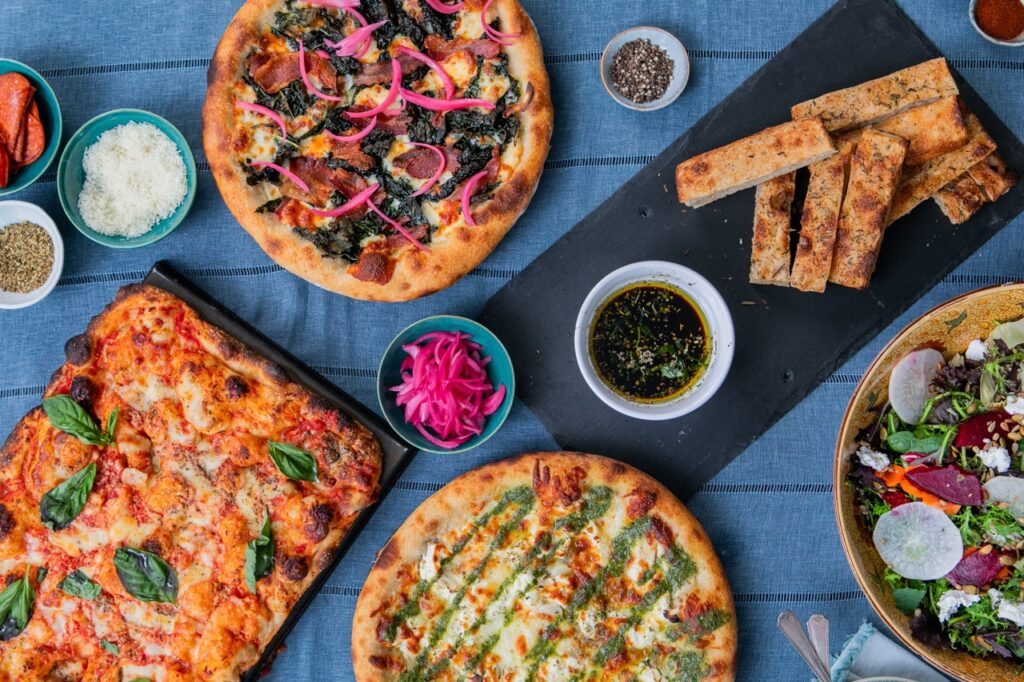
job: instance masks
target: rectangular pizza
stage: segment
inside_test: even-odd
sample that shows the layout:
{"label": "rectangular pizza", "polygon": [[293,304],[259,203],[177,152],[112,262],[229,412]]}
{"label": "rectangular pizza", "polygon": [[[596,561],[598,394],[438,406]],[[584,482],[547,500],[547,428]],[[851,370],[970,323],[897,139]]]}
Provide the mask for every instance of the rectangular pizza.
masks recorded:
{"label": "rectangular pizza", "polygon": [[760,184],[756,188],[750,273],[749,277],[751,284],[770,284],[784,286],[789,285],[791,211],[795,190],[795,170]]}
{"label": "rectangular pizza", "polygon": [[809,118],[774,126],[716,149],[705,152],[680,163],[676,170],[676,184],[680,202],[696,208],[746,188],[752,187],[825,158],[836,153],[831,138],[818,118]]}
{"label": "rectangular pizza", "polygon": [[793,106],[790,113],[795,120],[809,116],[820,116],[826,128],[831,132],[836,133],[871,124],[916,106],[924,105],[942,98],[957,95],[959,91],[944,58],[936,58],[861,84],[828,93]]}
{"label": "rectangular pizza", "polygon": [[0,680],[211,680],[236,682],[257,660],[315,576],[331,566],[336,548],[358,514],[376,498],[381,467],[381,447],[368,429],[324,399],[293,383],[282,369],[203,320],[179,298],[147,284],[122,288],[112,303],[64,347],[66,358],[44,391],[44,402],[21,419],[0,450],[0,574],[7,598],[20,605],[0,627]]}
{"label": "rectangular pizza", "polygon": [[997,147],[973,112],[965,112],[964,117],[969,136],[968,143],[955,150],[935,158],[904,175],[899,184],[893,203],[889,219],[890,224],[894,222],[928,199],[941,189],[990,155]]}
{"label": "rectangular pizza", "polygon": [[822,293],[825,289],[832,263],[834,245],[845,185],[845,166],[849,155],[840,153],[810,166],[810,178],[801,218],[801,228],[790,279],[790,285],[799,290]]}
{"label": "rectangular pizza", "polygon": [[893,196],[897,186],[908,142],[900,137],[874,130],[866,130],[852,155],[848,185],[841,211],[829,281],[840,285],[858,289],[867,288],[875,269]]}

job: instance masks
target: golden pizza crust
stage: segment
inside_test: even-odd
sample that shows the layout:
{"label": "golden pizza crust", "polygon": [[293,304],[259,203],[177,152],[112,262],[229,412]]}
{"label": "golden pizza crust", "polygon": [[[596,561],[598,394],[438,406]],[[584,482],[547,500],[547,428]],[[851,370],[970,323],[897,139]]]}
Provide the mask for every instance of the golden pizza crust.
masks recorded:
{"label": "golden pizza crust", "polygon": [[620,499],[640,490],[654,492],[655,500],[647,513],[664,521],[681,547],[689,554],[697,567],[695,593],[714,607],[729,614],[729,622],[715,630],[704,650],[710,668],[717,672],[703,679],[718,682],[734,680],[737,633],[734,604],[727,579],[710,541],[700,524],[670,491],[650,476],[624,463],[600,456],[575,452],[540,452],[521,455],[484,466],[457,477],[419,506],[406,520],[381,550],[365,582],[356,606],[352,630],[352,655],[356,679],[360,681],[390,679],[370,663],[370,657],[384,652],[376,637],[378,610],[386,595],[393,595],[399,588],[398,576],[403,567],[416,564],[422,555],[427,541],[439,528],[452,523],[451,519],[470,521],[466,511],[496,498],[496,492],[523,485],[533,485],[535,469],[550,467],[552,477],[563,476],[578,466],[587,473],[580,483],[609,486]]}
{"label": "golden pizza crust", "polygon": [[408,244],[398,253],[393,276],[385,285],[360,280],[348,273],[348,261],[323,258],[310,242],[294,234],[292,228],[280,222],[272,213],[258,214],[254,210],[267,200],[256,188],[249,187],[231,149],[234,114],[232,90],[244,68],[243,57],[272,19],[279,0],[247,0],[232,20],[217,47],[208,74],[208,86],[203,113],[204,150],[218,188],[233,215],[273,260],[293,273],[325,289],[359,299],[394,302],[415,299],[450,286],[482,262],[490,254],[528,206],[537,187],[549,149],[553,125],[553,108],[540,39],[534,24],[517,0],[493,0],[489,17],[500,17],[503,31],[523,34],[510,46],[502,48],[509,57],[509,72],[516,80],[533,85],[534,99],[522,113],[519,143],[524,151],[515,171],[489,200],[474,210],[475,228],[460,223],[434,234],[428,251],[420,251]]}

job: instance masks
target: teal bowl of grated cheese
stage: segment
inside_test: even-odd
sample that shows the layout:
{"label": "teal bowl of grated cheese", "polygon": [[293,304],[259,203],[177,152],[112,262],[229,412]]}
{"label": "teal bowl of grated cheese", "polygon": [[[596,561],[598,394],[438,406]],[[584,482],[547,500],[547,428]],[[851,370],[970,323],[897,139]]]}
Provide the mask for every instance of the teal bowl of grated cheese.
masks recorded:
{"label": "teal bowl of grated cheese", "polygon": [[[102,114],[85,123],[69,140],[60,158],[57,174],[58,195],[65,214],[78,231],[94,242],[113,248],[135,248],[153,243],[167,236],[184,220],[192,205],[196,193],[197,173],[193,154],[184,136],[168,121],[150,112],[130,109],[119,109]],[[96,175],[90,179],[87,167]]]}

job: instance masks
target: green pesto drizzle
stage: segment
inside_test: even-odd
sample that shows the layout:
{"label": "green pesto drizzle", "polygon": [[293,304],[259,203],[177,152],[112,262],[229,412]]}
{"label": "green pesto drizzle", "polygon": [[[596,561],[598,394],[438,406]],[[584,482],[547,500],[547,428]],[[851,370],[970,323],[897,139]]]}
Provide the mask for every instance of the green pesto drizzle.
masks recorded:
{"label": "green pesto drizzle", "polygon": [[383,634],[387,641],[394,641],[401,623],[420,613],[419,599],[439,580],[445,569],[464,549],[486,523],[513,504],[521,507],[526,504],[532,506],[535,498],[531,486],[526,485],[508,490],[494,507],[474,520],[471,530],[452,547],[451,554],[441,560],[437,574],[430,580],[419,580],[408,600],[391,618]]}
{"label": "green pesto drizzle", "polygon": [[[553,541],[555,532],[566,528],[575,533],[579,532],[588,524],[604,516],[610,507],[612,500],[612,490],[605,486],[598,486],[587,491],[579,509],[555,522],[554,531],[545,531],[534,544],[530,551],[511,574],[502,582],[489,603],[470,627],[469,634],[475,633],[490,620],[487,616],[491,604],[498,601],[521,573],[528,568],[540,553],[542,548],[547,546]],[[535,589],[558,550],[568,542],[568,538],[561,538],[542,556],[531,572],[531,579],[512,600],[512,604]],[[470,671],[479,667],[485,657],[496,645],[504,631],[515,618],[515,609],[510,606],[504,611],[501,628],[481,644],[479,649],[469,663]],[[466,679],[464,673],[459,680]]]}
{"label": "green pesto drizzle", "polygon": [[[518,508],[515,514],[501,525],[489,544],[486,552],[477,565],[466,577],[451,603],[440,616],[429,637],[429,647],[418,656],[413,670],[404,672],[399,678],[401,682],[432,679],[447,667],[450,661],[450,654],[432,664],[424,672],[424,667],[428,662],[430,652],[445,634],[452,618],[464,599],[469,588],[477,582],[492,558],[495,551],[504,543],[508,536],[522,521],[533,508],[535,501],[535,497],[529,485],[515,490],[525,489],[529,493],[516,500]],[[452,652],[458,650],[462,640],[461,636],[452,648]]]}
{"label": "green pesto drizzle", "polygon": [[594,596],[609,576],[620,574],[624,569],[634,543],[646,534],[650,528],[652,520],[650,516],[644,516],[628,525],[612,542],[609,562],[590,580],[577,588],[574,592],[569,602],[556,619],[543,631],[539,640],[527,654],[527,660],[533,661],[527,678],[528,682],[535,680],[540,666],[553,654],[564,635],[560,630],[561,624],[574,618],[577,614]]}

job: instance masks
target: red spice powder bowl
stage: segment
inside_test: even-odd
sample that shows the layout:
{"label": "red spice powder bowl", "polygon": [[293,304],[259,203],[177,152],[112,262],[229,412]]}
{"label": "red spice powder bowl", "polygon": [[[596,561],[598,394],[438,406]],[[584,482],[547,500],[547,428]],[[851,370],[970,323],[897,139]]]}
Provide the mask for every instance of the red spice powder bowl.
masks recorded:
{"label": "red spice powder bowl", "polygon": [[[988,41],[998,45],[1010,47],[1024,47],[1024,26],[1018,18],[1024,16],[1024,0],[971,0],[969,7],[969,16],[971,23],[979,34]],[[1008,26],[1018,26],[1022,26],[1021,30],[1013,37],[1007,37],[1004,33],[999,35],[1000,31],[1005,32]],[[988,27],[993,33],[985,30],[989,22],[993,25]],[[1020,5],[1019,13],[1013,3]],[[982,12],[987,16],[979,16]]]}

